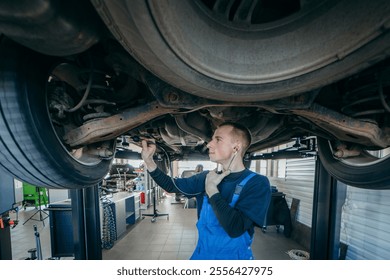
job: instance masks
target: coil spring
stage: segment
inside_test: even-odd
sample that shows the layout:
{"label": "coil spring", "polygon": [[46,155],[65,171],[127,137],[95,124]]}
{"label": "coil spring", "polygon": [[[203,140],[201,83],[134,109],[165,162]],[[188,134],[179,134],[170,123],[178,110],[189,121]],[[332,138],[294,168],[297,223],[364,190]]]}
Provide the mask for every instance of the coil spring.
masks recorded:
{"label": "coil spring", "polygon": [[357,80],[353,80],[348,83],[346,94],[345,92],[343,103],[348,104],[341,108],[342,112],[347,115],[356,118],[371,120],[377,122],[383,114],[389,112],[388,108],[389,90],[390,82],[385,80],[382,73],[372,73],[369,75],[361,77]]}

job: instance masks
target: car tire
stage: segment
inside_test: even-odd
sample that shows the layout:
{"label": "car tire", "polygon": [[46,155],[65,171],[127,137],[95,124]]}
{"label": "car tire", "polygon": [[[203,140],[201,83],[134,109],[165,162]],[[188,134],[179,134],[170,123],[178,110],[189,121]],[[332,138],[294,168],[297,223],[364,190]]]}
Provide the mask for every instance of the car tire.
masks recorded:
{"label": "car tire", "polygon": [[390,161],[390,155],[381,159],[373,160],[371,163],[354,161],[354,163],[345,159],[339,159],[334,156],[329,140],[321,138],[317,139],[319,157],[325,169],[336,179],[350,186],[367,189],[390,189],[390,175],[389,171]]}
{"label": "car tire", "polygon": [[[184,91],[201,97],[226,101],[261,101],[277,99],[309,91],[339,80],[370,66],[389,55],[387,47],[390,43],[390,35],[386,24],[390,19],[390,3],[385,0],[368,1],[364,0],[348,1],[325,0],[321,1],[300,1],[302,6],[299,11],[264,23],[238,22],[224,18],[224,15],[237,11],[227,9],[217,14],[205,4],[213,1],[190,0],[144,1],[110,1],[92,1],[96,9],[112,33],[130,54],[155,75],[171,85]],[[230,1],[216,1],[221,5]]]}
{"label": "car tire", "polygon": [[67,189],[88,187],[98,184],[108,172],[111,160],[98,160],[94,163],[84,164],[71,156],[60,141],[53,128],[49,115],[46,97],[46,85],[54,58],[44,56],[26,49],[4,37],[0,37],[0,132],[0,166],[13,177],[22,181],[38,186],[52,188],[63,188]]}

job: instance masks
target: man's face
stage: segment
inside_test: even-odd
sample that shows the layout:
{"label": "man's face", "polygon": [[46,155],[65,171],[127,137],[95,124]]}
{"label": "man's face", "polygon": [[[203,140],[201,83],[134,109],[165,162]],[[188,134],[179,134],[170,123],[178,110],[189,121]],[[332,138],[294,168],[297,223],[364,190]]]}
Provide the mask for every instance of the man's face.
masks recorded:
{"label": "man's face", "polygon": [[232,133],[231,133],[233,128],[230,126],[222,126],[215,131],[212,139],[207,146],[209,149],[209,154],[210,160],[214,162],[219,163],[229,162],[234,152],[235,142]]}

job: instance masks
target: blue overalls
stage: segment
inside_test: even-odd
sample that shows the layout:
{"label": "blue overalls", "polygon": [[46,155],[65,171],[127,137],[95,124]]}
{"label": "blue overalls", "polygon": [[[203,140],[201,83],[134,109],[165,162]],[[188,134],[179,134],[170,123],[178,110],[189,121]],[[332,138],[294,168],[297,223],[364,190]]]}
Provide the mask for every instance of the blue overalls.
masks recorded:
{"label": "blue overalls", "polygon": [[[208,196],[204,196],[203,200],[203,204],[197,225],[199,236],[197,245],[193,254],[190,260],[238,260],[236,259],[248,260],[253,259],[252,249],[251,251],[252,238],[247,231],[239,237],[233,238],[228,235],[220,224],[208,200]],[[256,175],[255,173],[251,173],[238,184],[235,189],[235,192],[229,205],[234,207],[244,186],[252,177]]]}

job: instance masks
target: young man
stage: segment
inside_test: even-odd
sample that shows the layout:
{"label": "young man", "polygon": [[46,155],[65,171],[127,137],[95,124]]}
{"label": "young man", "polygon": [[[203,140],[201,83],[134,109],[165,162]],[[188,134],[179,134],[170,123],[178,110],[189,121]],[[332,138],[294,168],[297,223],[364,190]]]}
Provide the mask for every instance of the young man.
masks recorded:
{"label": "young man", "polygon": [[251,142],[250,132],[244,127],[238,124],[228,122],[220,125],[215,131],[211,141],[207,144],[210,160],[222,165],[223,171],[220,175],[218,171],[205,171],[188,178],[178,178],[174,180],[157,168],[156,163],[152,160],[156,149],[155,145],[142,140],[142,157],[150,174],[157,184],[161,186],[168,192],[182,193],[188,197],[196,197],[197,201],[198,220],[197,224],[199,239],[191,259],[253,259],[251,247],[255,224],[262,226],[265,218],[271,197],[271,191],[268,179],[245,168],[243,161],[243,157]]}

